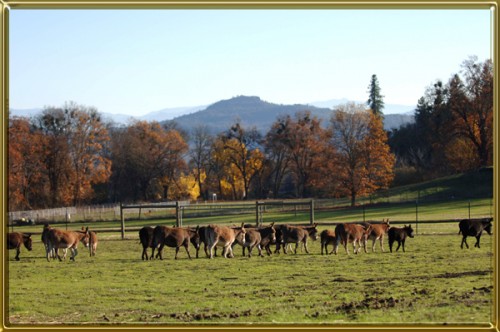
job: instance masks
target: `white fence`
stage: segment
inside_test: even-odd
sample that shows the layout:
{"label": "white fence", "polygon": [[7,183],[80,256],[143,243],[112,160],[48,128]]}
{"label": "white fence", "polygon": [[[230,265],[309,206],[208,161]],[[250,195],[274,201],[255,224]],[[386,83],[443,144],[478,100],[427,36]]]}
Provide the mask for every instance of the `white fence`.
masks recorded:
{"label": "white fence", "polygon": [[9,219],[9,223],[37,223],[61,221],[66,221],[70,222],[75,221],[89,221],[120,220],[120,204],[108,204],[106,205],[85,206],[79,207],[66,207],[50,209],[8,212]]}

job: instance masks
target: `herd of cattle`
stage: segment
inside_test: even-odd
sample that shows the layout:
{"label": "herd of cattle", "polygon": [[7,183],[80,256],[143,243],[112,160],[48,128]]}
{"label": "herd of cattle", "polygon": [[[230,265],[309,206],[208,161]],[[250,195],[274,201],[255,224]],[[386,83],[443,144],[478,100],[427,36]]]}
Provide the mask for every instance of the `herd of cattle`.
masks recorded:
{"label": "herd of cattle", "polygon": [[[268,255],[272,254],[271,245],[275,246],[274,253],[280,253],[281,248],[286,255],[290,246],[295,244],[294,252],[297,253],[298,246],[302,244],[305,252],[309,254],[308,239],[317,240],[318,236],[317,223],[310,226],[277,225],[273,223],[268,226],[258,227],[246,224],[239,226],[225,226],[213,224],[196,228],[188,227],[170,227],[161,225],[154,228],[149,226],[143,227],[139,232],[139,238],[143,248],[142,255],[142,260],[148,260],[147,250],[151,248],[149,259],[156,258],[162,259],[162,251],[165,246],[175,248],[175,260],[177,258],[180,247],[184,247],[190,260],[189,243],[195,247],[197,259],[202,244],[207,257],[212,258],[216,255],[216,247],[222,247],[222,257],[234,257],[233,248],[236,244],[242,245],[244,257],[246,249],[250,258],[253,250],[257,248],[259,256],[263,256],[262,251],[265,250]],[[404,253],[406,237],[414,238],[414,232],[411,225],[401,227],[391,227],[388,219],[381,222],[355,224],[351,223],[342,223],[337,225],[335,229],[327,229],[320,232],[321,254],[330,254],[337,253],[341,243],[349,255],[348,244],[352,243],[354,253],[358,253],[362,246],[367,253],[368,240],[372,239],[372,252],[378,239],[382,252],[384,239],[387,235],[390,251],[392,252],[394,242],[398,243],[396,251],[402,246]],[[41,238],[45,247],[47,260],[58,258],[60,260],[66,259],[67,249],[71,250],[71,261],[78,254],[77,247],[80,242],[88,248],[91,256],[95,255],[98,242],[96,233],[84,227],[81,231],[67,231],[54,228],[45,223]],[[474,220],[466,219],[459,222],[459,234],[463,236],[461,244],[462,250],[464,244],[469,248],[466,239],[470,235],[476,238],[475,247],[480,247],[480,238],[483,230],[492,236],[492,217],[481,220]],[[20,248],[23,243],[27,250],[32,250],[32,235],[19,232],[9,232],[7,236],[8,249],[16,249],[15,259],[19,260]],[[333,247],[330,253],[327,249],[328,244]],[[59,256],[59,249],[63,251],[63,256]]]}

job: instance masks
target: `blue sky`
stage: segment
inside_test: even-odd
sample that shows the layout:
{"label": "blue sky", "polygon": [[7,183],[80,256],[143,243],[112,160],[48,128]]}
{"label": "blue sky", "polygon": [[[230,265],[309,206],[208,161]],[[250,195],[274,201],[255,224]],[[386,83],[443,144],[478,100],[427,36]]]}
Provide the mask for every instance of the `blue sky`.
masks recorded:
{"label": "blue sky", "polygon": [[240,95],[256,95],[269,102],[286,104],[303,103],[342,98],[365,102],[371,74],[377,75],[386,104],[415,105],[427,87],[437,79],[448,80],[453,73],[459,72],[461,63],[471,55],[476,55],[481,62],[490,57],[490,10],[99,10],[10,10],[10,107],[16,109],[40,108],[46,106],[61,106],[66,101],[74,101],[108,113],[140,115],[166,108],[203,105]]}

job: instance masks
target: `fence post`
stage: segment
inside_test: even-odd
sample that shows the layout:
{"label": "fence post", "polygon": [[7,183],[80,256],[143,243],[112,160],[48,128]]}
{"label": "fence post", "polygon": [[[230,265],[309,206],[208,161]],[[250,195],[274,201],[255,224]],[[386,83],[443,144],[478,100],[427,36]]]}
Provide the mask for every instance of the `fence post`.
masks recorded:
{"label": "fence post", "polygon": [[311,199],[310,204],[310,225],[313,225],[314,221],[314,200]]}
{"label": "fence post", "polygon": [[468,218],[470,221],[471,217],[471,203],[469,199],[468,204]]}
{"label": "fence post", "polygon": [[415,204],[416,220],[416,233],[418,236],[418,223],[419,225],[418,220],[418,200],[416,200]]}
{"label": "fence post", "polygon": [[259,209],[260,209],[259,203],[260,202],[256,201],[256,226],[258,227],[260,222],[259,218],[260,219]]}
{"label": "fence post", "polygon": [[176,201],[176,206],[175,204],[176,212],[176,226],[181,228],[182,224],[180,213],[180,208],[179,201]]}
{"label": "fence post", "polygon": [[363,222],[365,222],[365,207],[364,203],[362,207],[363,217]]}
{"label": "fence post", "polygon": [[120,211],[121,227],[121,234],[122,240],[124,239],[125,231],[125,223],[123,209],[122,203],[120,201]]}

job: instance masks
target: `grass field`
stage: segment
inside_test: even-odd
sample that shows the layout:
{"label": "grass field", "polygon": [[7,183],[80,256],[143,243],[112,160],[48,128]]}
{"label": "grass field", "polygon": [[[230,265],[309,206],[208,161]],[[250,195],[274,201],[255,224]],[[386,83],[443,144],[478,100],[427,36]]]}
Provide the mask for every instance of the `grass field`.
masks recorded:
{"label": "grass field", "polygon": [[436,224],[436,232],[442,233],[441,226],[454,231],[456,235],[420,235],[406,241],[406,252],[389,253],[388,243],[384,243],[386,252],[382,253],[377,245],[377,252],[348,256],[341,247],[338,255],[321,256],[319,240],[310,244],[311,255],[304,253],[247,258],[241,256],[241,247],[235,246],[236,258],[230,259],[216,258],[212,260],[202,258],[189,260],[184,250],[180,251],[178,260],[173,259],[174,249],[166,249],[164,260],[141,261],[141,247],[136,236],[130,234],[129,240],[115,240],[113,234],[102,234],[96,256],[91,258],[81,245],[76,261],[46,261],[41,241],[36,235],[31,253],[23,247],[20,261],[14,261],[15,251],[9,251],[8,272],[7,322],[14,326],[26,324],[130,324],[137,327],[146,324],[170,325],[245,324],[264,325],[295,324],[323,324],[335,326],[363,324],[438,324],[472,324],[480,326],[493,322],[493,237],[483,235],[481,249],[473,248],[474,239],[469,238],[470,250],[461,250],[456,225]]}

